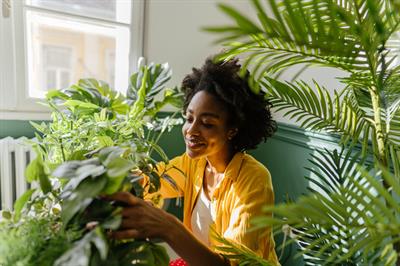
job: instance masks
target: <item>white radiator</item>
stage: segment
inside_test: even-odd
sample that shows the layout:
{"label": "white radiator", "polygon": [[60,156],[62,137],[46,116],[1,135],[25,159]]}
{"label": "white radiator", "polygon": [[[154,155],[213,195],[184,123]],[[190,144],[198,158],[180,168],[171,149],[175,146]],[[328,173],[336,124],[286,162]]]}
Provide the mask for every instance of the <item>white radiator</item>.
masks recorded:
{"label": "white radiator", "polygon": [[28,189],[29,185],[26,181],[24,172],[26,167],[35,156],[35,154],[29,145],[24,142],[28,139],[24,137],[16,139],[9,137],[0,139],[0,204],[0,210],[12,210],[14,201],[24,193]]}

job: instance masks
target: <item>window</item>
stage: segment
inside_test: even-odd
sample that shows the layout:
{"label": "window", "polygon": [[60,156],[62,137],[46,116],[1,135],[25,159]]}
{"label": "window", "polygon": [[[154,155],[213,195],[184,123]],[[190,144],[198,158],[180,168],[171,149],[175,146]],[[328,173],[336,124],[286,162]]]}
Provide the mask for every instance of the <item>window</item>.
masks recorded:
{"label": "window", "polygon": [[[46,91],[56,88],[63,88],[67,87],[71,84],[72,72],[73,71],[72,66],[73,57],[72,54],[72,48],[56,46],[52,45],[42,45],[42,60],[43,64],[39,71],[43,74],[42,77],[41,88]],[[41,95],[37,96],[40,97]]]}
{"label": "window", "polygon": [[65,88],[83,78],[91,77],[105,81],[115,90],[124,92],[128,86],[129,74],[135,70],[137,58],[142,55],[142,24],[144,5],[144,1],[114,0],[25,0],[17,1],[3,0],[1,23],[0,41],[2,45],[0,53],[0,72],[0,119],[7,119],[3,114],[21,112],[25,114],[35,112],[47,112],[44,108],[36,103],[48,90]]}

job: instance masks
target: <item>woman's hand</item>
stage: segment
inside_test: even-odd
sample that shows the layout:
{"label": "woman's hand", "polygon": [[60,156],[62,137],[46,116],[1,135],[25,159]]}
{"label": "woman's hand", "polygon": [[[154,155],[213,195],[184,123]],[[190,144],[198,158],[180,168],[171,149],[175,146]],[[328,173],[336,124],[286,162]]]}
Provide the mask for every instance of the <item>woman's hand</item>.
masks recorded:
{"label": "woman's hand", "polygon": [[123,219],[119,230],[111,233],[111,237],[116,239],[143,238],[160,238],[170,245],[174,251],[192,266],[202,266],[206,265],[223,266],[229,265],[221,256],[213,252],[191,234],[177,218],[160,209],[154,207],[149,203],[138,198],[127,192],[118,192],[110,196],[105,197],[105,199],[115,201],[124,205],[122,212]]}
{"label": "woman's hand", "polygon": [[164,211],[153,206],[148,202],[134,196],[128,192],[118,192],[110,196],[105,197],[106,200],[116,201],[117,202],[124,206],[122,210],[122,222],[118,231],[114,231],[109,235],[113,238],[118,239],[124,239],[137,238],[141,239],[150,238],[160,238],[165,240],[166,234],[176,219],[171,215]]}

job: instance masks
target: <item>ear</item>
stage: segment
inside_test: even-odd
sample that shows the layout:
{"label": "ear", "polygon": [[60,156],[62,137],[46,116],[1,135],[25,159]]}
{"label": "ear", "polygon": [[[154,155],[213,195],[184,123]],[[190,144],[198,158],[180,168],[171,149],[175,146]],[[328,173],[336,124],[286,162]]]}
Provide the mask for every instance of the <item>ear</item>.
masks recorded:
{"label": "ear", "polygon": [[232,140],[237,134],[238,132],[238,128],[232,128],[234,129],[230,129],[228,132],[228,140]]}

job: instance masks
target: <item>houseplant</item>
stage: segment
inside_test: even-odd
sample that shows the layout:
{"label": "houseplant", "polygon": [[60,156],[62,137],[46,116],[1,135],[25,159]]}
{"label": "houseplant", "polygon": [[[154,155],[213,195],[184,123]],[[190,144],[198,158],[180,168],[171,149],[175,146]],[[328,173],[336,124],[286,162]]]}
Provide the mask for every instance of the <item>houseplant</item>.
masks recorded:
{"label": "houseplant", "polygon": [[[181,120],[168,116],[160,119],[157,114],[164,105],[171,104],[179,108],[182,102],[180,93],[177,88],[167,89],[165,85],[172,75],[168,64],[139,64],[139,71],[130,77],[130,83],[126,97],[114,91],[105,83],[94,79],[84,79],[66,89],[47,92],[47,104],[52,110],[52,119],[51,123],[31,124],[37,129],[36,138],[32,143],[37,155],[26,169],[26,175],[29,182],[37,183],[39,187],[30,189],[15,202],[13,214],[3,212],[8,219],[0,224],[0,265],[133,265],[168,265],[169,260],[164,248],[158,245],[152,240],[140,240],[118,241],[106,238],[107,230],[118,229],[121,220],[120,209],[115,203],[103,200],[102,196],[121,191],[129,191],[142,199],[149,193],[158,192],[161,177],[174,184],[165,174],[158,171],[151,153],[156,152],[165,163],[169,160],[157,143],[160,135]],[[155,100],[155,95],[164,90],[164,97],[160,100]],[[160,196],[150,198],[154,204],[160,204]],[[149,182],[140,184],[143,174],[147,175]]]}
{"label": "houseplant", "polygon": [[[255,92],[263,90],[274,106],[305,129],[323,132],[340,137],[339,149],[322,151],[311,158],[313,175],[309,177],[311,194],[300,198],[295,202],[290,202],[273,207],[266,207],[266,213],[273,212],[274,218],[269,216],[261,217],[254,222],[256,227],[273,226],[277,232],[284,225],[301,248],[304,260],[310,265],[332,264],[355,265],[379,264],[386,265],[400,264],[400,219],[400,67],[396,62],[400,46],[396,35],[400,28],[400,1],[391,0],[356,0],[334,1],[300,0],[268,1],[266,5],[257,0],[252,3],[256,16],[247,17],[228,5],[218,6],[233,22],[227,26],[206,28],[222,37],[218,41],[227,47],[219,59],[242,55],[244,59],[243,69],[250,67],[252,71],[252,86]],[[310,83],[300,80],[296,74],[291,82],[279,80],[280,73],[301,65],[299,73],[308,67],[315,65],[339,69],[345,74],[339,78],[345,87],[331,94],[317,82]],[[243,266],[256,260],[248,252],[242,254]],[[239,248],[220,238],[228,246],[223,249],[239,253]]]}

